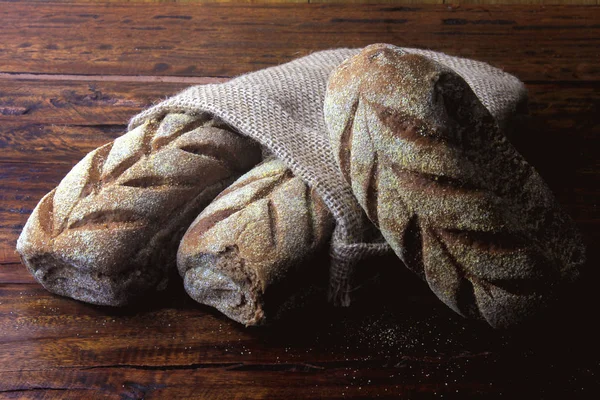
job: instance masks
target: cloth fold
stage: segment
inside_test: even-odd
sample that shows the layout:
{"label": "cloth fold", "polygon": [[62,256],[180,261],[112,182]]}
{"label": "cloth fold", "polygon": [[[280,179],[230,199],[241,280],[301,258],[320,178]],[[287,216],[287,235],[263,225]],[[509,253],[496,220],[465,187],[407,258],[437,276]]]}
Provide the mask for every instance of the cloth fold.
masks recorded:
{"label": "cloth fold", "polygon": [[[336,49],[317,52],[281,65],[243,75],[221,84],[193,86],[139,114],[130,121],[129,130],[149,119],[157,119],[168,113],[209,113],[222,119],[242,134],[254,139],[282,161],[298,176],[317,191],[332,212],[336,222],[330,250],[330,298],[337,305],[350,305],[350,284],[354,266],[365,257],[392,252],[380,235],[373,235],[374,228],[358,203],[336,164],[329,141],[322,110],[328,78],[333,69],[349,57],[358,53],[362,49]],[[424,55],[454,70],[461,75],[502,127],[526,100],[526,91],[523,83],[513,76],[482,62],[449,56],[445,54],[426,50],[402,48],[404,52]]]}

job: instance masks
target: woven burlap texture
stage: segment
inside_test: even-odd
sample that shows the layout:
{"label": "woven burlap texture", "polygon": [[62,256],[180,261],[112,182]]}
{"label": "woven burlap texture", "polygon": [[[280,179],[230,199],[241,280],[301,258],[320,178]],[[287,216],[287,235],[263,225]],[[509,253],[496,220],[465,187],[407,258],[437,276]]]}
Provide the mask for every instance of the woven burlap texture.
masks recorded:
{"label": "woven burlap texture", "polygon": [[[219,117],[241,133],[254,139],[289,166],[292,171],[314,188],[331,210],[336,222],[330,250],[330,296],[334,303],[347,306],[350,301],[350,283],[354,266],[365,257],[390,252],[389,246],[382,240],[373,239],[372,228],[336,164],[329,141],[323,116],[323,106],[327,81],[332,70],[347,58],[358,53],[361,49],[336,49],[317,52],[281,65],[240,76],[225,83],[194,86],[137,115],[131,120],[129,130],[149,119],[157,119],[168,113],[180,112],[194,114],[206,112]],[[404,52],[424,55],[452,69],[464,78],[501,126],[527,96],[524,86],[517,78],[487,64],[427,50],[400,48]]]}

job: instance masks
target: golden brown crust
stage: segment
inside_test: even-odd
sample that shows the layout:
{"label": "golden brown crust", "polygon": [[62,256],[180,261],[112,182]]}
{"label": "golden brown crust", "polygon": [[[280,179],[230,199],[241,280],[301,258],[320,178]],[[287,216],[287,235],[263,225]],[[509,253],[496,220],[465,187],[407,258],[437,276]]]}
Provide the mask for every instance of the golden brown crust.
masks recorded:
{"label": "golden brown crust", "polygon": [[268,317],[264,297],[264,293],[288,278],[294,268],[298,268],[318,250],[328,243],[333,225],[333,219],[324,203],[300,178],[294,177],[286,166],[278,160],[272,160],[259,165],[242,177],[221,194],[203,211],[190,227],[182,240],[178,253],[178,265],[187,292],[198,302],[213,306],[231,318],[246,325],[256,325],[264,323]]}
{"label": "golden brown crust", "polygon": [[88,302],[107,305],[123,305],[147,291],[163,288],[166,284],[168,266],[173,266],[179,239],[198,212],[234,179],[260,161],[260,149],[250,140],[230,131],[215,126],[215,121],[205,116],[191,116],[183,114],[168,114],[159,121],[150,121],[87,155],[36,208],[30,217],[18,241],[17,248],[25,264],[40,283],[53,292]]}
{"label": "golden brown crust", "polygon": [[577,276],[584,257],[584,250],[572,220],[562,212],[542,179],[512,146],[497,126],[491,115],[460,76],[437,63],[422,56],[404,53],[393,46],[372,45],[341,65],[331,76],[325,103],[325,115],[337,160],[360,203],[397,254],[409,268],[424,277],[441,300],[462,315],[485,319],[493,326],[506,326],[517,323],[535,311],[551,297],[556,286]]}

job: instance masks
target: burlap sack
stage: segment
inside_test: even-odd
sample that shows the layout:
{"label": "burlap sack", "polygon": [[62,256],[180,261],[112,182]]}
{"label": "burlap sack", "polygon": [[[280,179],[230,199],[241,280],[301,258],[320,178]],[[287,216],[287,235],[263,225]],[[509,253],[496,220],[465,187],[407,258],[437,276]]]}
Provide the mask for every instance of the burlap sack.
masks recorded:
{"label": "burlap sack", "polygon": [[[331,71],[345,59],[358,53],[361,49],[336,49],[318,52],[282,65],[247,74],[221,84],[194,86],[139,114],[131,120],[129,130],[148,119],[157,118],[167,113],[182,112],[195,114],[205,112],[218,116],[243,134],[253,138],[288,165],[294,173],[302,178],[320,194],[332,212],[337,222],[330,250],[330,298],[338,305],[349,305],[349,284],[353,269],[357,262],[366,257],[392,251],[382,239],[374,238],[372,225],[368,221],[337,166],[331,150],[322,111],[327,80]],[[421,54],[431,58],[453,69],[467,81],[482,102],[502,126],[526,98],[525,86],[516,78],[484,63],[450,56],[432,51],[404,48],[403,52]]]}

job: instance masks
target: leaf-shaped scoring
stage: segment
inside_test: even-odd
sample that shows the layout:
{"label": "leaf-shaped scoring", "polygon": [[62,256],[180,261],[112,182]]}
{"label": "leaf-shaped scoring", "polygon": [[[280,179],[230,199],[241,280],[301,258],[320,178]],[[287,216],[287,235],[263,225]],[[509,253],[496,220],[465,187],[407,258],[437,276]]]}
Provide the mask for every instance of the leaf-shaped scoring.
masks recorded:
{"label": "leaf-shaped scoring", "polygon": [[[176,209],[204,188],[233,175],[238,163],[247,168],[258,159],[255,152],[253,161],[235,160],[236,166],[229,159],[229,152],[239,152],[244,146],[244,140],[232,133],[207,126],[206,118],[177,114],[169,114],[158,123],[151,121],[118,138],[113,143],[95,151],[76,167],[65,179],[76,184],[60,184],[55,198],[60,198],[59,208],[69,208],[67,213],[55,213],[55,218],[61,218],[58,225],[63,229],[56,231],[55,235],[61,234],[64,228],[75,226],[82,230],[86,225],[85,221],[129,221],[131,215],[137,215],[136,220],[151,223],[169,216],[169,208]],[[195,144],[200,149],[210,149],[206,157],[201,153],[191,153],[185,148]],[[219,150],[227,156],[223,159],[218,158]],[[113,229],[118,229],[119,223],[112,223]],[[209,135],[203,130],[212,129]],[[148,193],[151,188],[157,193]]]}
{"label": "leaf-shaped scoring", "polygon": [[[325,115],[338,162],[355,195],[371,220],[378,226],[393,249],[409,268],[426,279],[431,288],[443,302],[462,315],[485,319],[493,326],[504,326],[517,323],[531,313],[551,295],[553,288],[562,278],[573,275],[583,260],[576,255],[583,252],[572,222],[559,210],[550,192],[538,174],[525,161],[498,130],[492,118],[462,79],[437,66],[431,61],[412,56],[410,60],[390,60],[380,70],[369,61],[357,75],[352,75],[353,65],[348,63],[331,78],[325,106]],[[390,73],[393,62],[420,65],[415,69],[412,65],[397,67],[403,74]],[[382,54],[374,52],[361,60],[372,60]]]}
{"label": "leaf-shaped scoring", "polygon": [[[64,269],[79,275],[80,282],[89,282],[85,288],[76,288],[75,283],[55,289],[57,293],[96,303],[120,305],[143,286],[159,285],[169,264],[173,264],[177,244],[184,230],[203,207],[234,179],[260,161],[261,154],[258,146],[248,139],[226,129],[220,123],[203,116],[192,116],[181,114],[169,114],[158,121],[150,121],[125,134],[114,141],[91,152],[71,170],[51,195],[46,197],[43,206],[30,217],[40,222],[26,225],[19,251],[24,254],[32,272],[51,264],[53,271]],[[128,293],[128,288],[114,289],[122,282],[113,282],[100,276],[115,276],[126,271],[139,277],[138,282],[132,276],[122,281],[139,288]],[[53,292],[52,282],[47,280],[42,283]],[[45,259],[44,264],[34,265],[36,259]],[[51,210],[52,216],[41,215],[44,210]],[[41,237],[38,231],[48,232],[48,237]],[[240,155],[235,160],[231,160],[231,153]],[[44,257],[35,257],[43,251]],[[43,224],[45,229],[35,228]],[[189,148],[198,149],[190,153]],[[48,276],[56,273],[48,271]]]}
{"label": "leaf-shaped scoring", "polygon": [[262,295],[267,288],[286,277],[290,269],[298,267],[303,261],[328,242],[333,220],[325,205],[301,179],[293,176],[290,170],[280,161],[274,159],[258,166],[240,178],[213,201],[192,224],[182,240],[178,254],[178,266],[189,294],[199,302],[216,307],[231,318],[248,325],[262,323]]}

